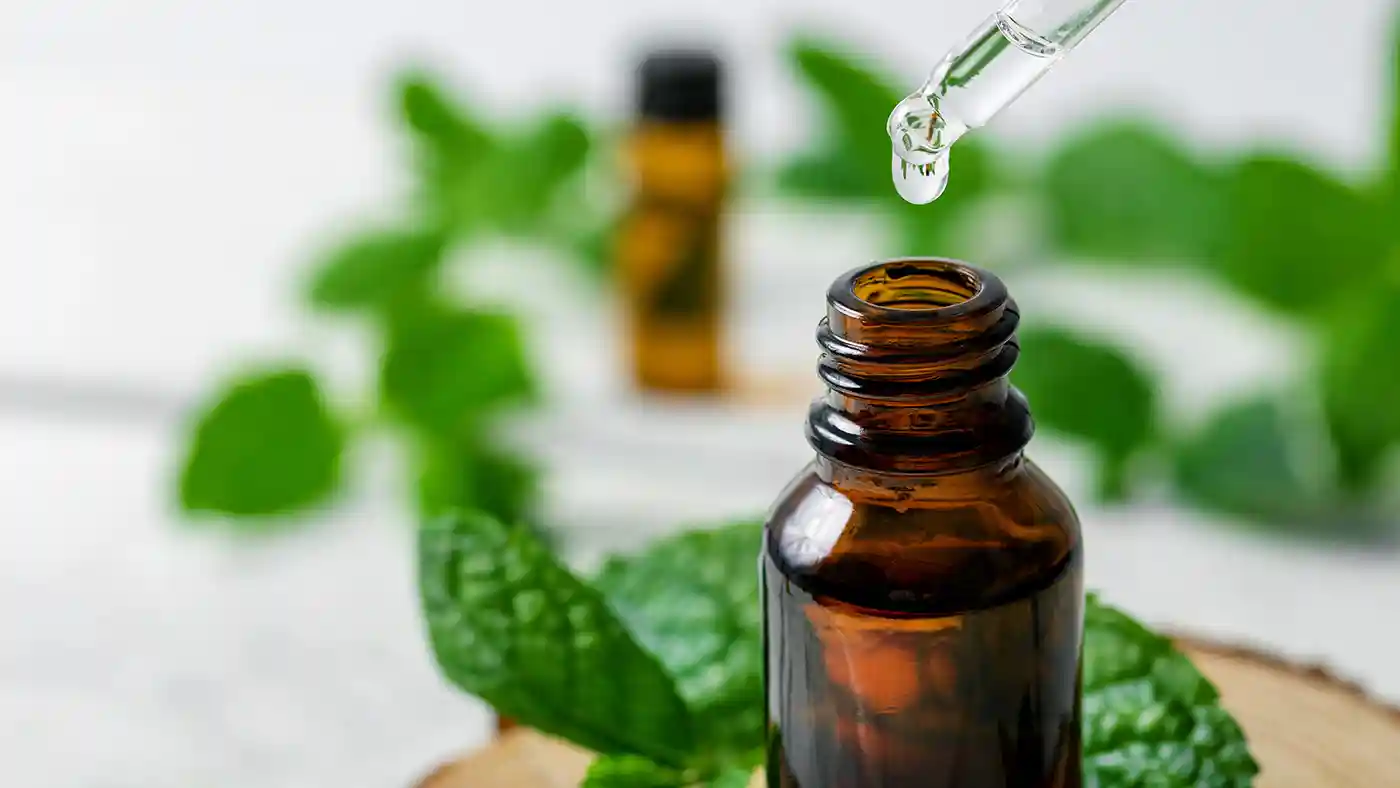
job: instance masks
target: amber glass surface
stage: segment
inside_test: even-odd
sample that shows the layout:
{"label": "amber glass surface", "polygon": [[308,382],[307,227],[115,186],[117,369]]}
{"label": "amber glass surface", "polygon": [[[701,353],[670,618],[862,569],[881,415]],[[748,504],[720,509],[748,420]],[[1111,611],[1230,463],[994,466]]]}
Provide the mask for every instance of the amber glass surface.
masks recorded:
{"label": "amber glass surface", "polygon": [[881,263],[848,274],[833,285],[818,336],[823,352],[819,370],[830,391],[809,413],[808,435],[818,457],[786,490],[769,516],[763,562],[769,720],[769,785],[777,788],[1081,788],[1079,683],[1082,622],[1082,550],[1076,517],[1064,494],[1021,453],[1033,430],[1026,402],[1005,379],[1019,352],[1014,336],[1019,313],[999,279],[951,260],[905,260]]}
{"label": "amber glass surface", "polygon": [[706,393],[721,388],[722,235],[721,222],[727,176],[722,131],[716,122],[650,122],[645,123],[633,133],[627,149],[634,179],[634,200],[619,230],[617,249],[631,368],[635,382],[644,389]]}

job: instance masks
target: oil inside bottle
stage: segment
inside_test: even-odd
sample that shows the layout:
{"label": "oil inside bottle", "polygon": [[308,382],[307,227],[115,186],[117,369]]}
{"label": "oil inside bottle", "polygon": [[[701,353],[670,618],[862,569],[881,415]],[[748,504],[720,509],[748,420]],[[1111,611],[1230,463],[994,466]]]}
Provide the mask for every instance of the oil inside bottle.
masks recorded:
{"label": "oil inside bottle", "polygon": [[1081,784],[1078,671],[1082,586],[1078,549],[1016,589],[987,582],[992,577],[1007,577],[1006,564],[1024,562],[991,545],[951,541],[912,548],[901,544],[898,560],[879,553],[896,545],[874,541],[872,555],[833,553],[813,572],[782,566],[770,548],[764,562],[769,637],[770,741],[768,784],[774,788],[1078,788]]}

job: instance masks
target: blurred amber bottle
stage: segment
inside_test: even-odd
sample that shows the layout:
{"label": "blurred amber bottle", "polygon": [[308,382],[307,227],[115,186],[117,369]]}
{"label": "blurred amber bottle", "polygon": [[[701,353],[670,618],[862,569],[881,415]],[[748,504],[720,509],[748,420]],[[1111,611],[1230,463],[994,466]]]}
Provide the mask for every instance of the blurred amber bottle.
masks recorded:
{"label": "blurred amber bottle", "polygon": [[626,146],[633,186],[633,200],[621,227],[616,245],[631,371],[635,383],[643,389],[676,392],[713,392],[722,386],[722,216],[728,176],[721,116],[721,68],[714,55],[695,52],[664,52],[646,58],[639,69],[639,117]]}
{"label": "blurred amber bottle", "polygon": [[766,528],[763,566],[769,727],[768,785],[778,788],[1081,788],[1080,665],[1083,606],[1081,538],[1073,509],[1059,489],[1022,452],[1033,431],[1027,403],[1006,379],[1020,352],[1014,335],[1019,311],[1001,283],[989,273],[946,260],[903,260],[876,264],[839,278],[829,292],[828,315],[818,329],[821,377],[830,391],[810,408],[807,433],[817,457],[776,503]]}

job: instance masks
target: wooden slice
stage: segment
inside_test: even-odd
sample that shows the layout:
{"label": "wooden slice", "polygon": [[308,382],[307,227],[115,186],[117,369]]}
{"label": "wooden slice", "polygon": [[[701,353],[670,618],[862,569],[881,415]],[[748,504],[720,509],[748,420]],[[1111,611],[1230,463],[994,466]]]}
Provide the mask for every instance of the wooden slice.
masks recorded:
{"label": "wooden slice", "polygon": [[[1184,640],[1182,644],[1195,663],[1221,690],[1224,705],[1237,717],[1249,738],[1251,748],[1264,769],[1257,788],[1400,788],[1400,710],[1385,706],[1319,668],[1295,665],[1252,651]],[[473,755],[443,767],[418,783],[417,788],[576,788],[590,761],[589,753],[518,727],[505,733],[496,743]],[[757,774],[750,788],[762,788],[762,778]]]}
{"label": "wooden slice", "polygon": [[1183,645],[1193,661],[1220,689],[1224,706],[1235,715],[1248,736],[1250,748],[1264,770],[1256,784],[1261,788],[1347,788],[1400,786],[1400,711],[1367,697],[1359,688],[1337,679],[1321,668],[1295,665],[1248,650],[1191,642]]}
{"label": "wooden slice", "polygon": [[416,788],[575,788],[580,782],[592,758],[590,753],[526,729],[515,727],[504,733],[493,744],[466,758],[443,766],[418,783]]}

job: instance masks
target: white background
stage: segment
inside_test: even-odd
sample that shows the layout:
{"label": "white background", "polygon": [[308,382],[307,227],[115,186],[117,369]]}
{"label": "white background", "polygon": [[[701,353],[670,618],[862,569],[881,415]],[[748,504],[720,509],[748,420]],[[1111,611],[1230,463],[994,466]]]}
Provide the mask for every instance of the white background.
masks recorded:
{"label": "white background", "polygon": [[[249,542],[176,518],[169,495],[184,409],[243,360],[313,351],[343,385],[357,381],[366,367],[352,334],[300,318],[293,293],[305,257],[337,226],[384,211],[404,185],[384,98],[393,68],[414,61],[438,64],[466,94],[507,115],[561,100],[620,119],[628,104],[629,67],[640,43],[668,33],[704,34],[724,47],[735,78],[734,141],[742,157],[772,156],[804,143],[810,112],[780,59],[780,45],[797,25],[864,47],[914,87],[944,49],[991,9],[977,2],[711,2],[695,3],[276,2],[9,0],[0,11],[0,632],[0,783],[64,787],[404,786],[435,761],[484,739],[485,711],[440,683],[422,646],[414,604],[408,515],[397,499],[392,456],[368,450],[354,494],[308,529]],[[1382,145],[1390,4],[1377,1],[1133,0],[996,124],[995,134],[1033,152],[1082,120],[1135,105],[1171,121],[1189,140],[1218,146],[1280,145],[1354,171],[1376,160]],[[759,511],[807,454],[799,436],[800,402],[753,414],[620,405],[605,309],[555,272],[510,269],[552,284],[534,306],[551,310],[539,341],[552,360],[558,413],[524,433],[552,467],[550,508],[581,559],[679,521]],[[1084,512],[1091,543],[1091,581],[1148,619],[1323,661],[1400,701],[1396,636],[1377,616],[1400,607],[1400,562],[1392,552],[1267,543],[1165,506]],[[1218,398],[1296,373],[1302,351],[1285,330],[1186,279],[1153,281],[1149,305],[1140,282],[1036,275],[1033,265],[1011,281],[1026,310],[1065,312],[1124,333],[1165,373],[1172,410],[1185,419]],[[734,223],[738,356],[767,375],[806,375],[814,353],[809,336],[830,276],[883,252],[865,217],[827,215],[820,223],[772,205],[753,205]],[[1075,494],[1088,487],[1075,447],[1040,440],[1038,453]],[[1182,303],[1210,315],[1183,325]]]}

